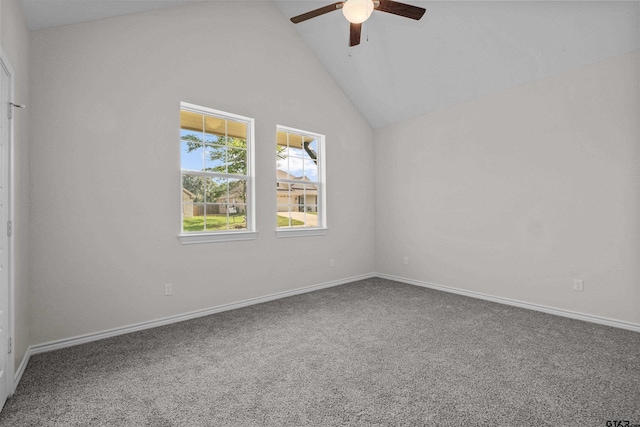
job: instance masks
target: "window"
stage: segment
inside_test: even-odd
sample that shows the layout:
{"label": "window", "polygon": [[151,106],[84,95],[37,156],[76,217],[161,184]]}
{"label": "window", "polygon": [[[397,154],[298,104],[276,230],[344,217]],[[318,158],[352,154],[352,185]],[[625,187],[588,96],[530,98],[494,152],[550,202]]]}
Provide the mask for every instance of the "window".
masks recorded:
{"label": "window", "polygon": [[310,234],[326,234],[325,178],[324,151],[324,135],[278,126],[276,134],[276,153],[277,175],[276,190],[277,204],[277,226],[278,236],[294,236]]}
{"label": "window", "polygon": [[196,243],[226,240],[239,240],[255,238],[253,191],[253,119],[219,111],[191,104],[181,103],[180,118],[181,178],[181,233],[180,238],[182,243]]}

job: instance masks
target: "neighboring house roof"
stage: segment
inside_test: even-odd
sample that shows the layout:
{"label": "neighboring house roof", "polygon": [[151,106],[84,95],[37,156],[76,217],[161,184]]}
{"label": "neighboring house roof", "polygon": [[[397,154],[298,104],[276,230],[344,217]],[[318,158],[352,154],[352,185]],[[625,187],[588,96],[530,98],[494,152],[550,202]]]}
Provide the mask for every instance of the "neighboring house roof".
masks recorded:
{"label": "neighboring house roof", "polygon": [[309,182],[311,182],[306,176],[298,177],[289,174],[281,170],[277,170],[277,175],[278,179],[286,179],[300,181],[302,182],[299,184],[292,184],[283,182],[279,182],[278,185],[277,190],[282,192],[290,190],[294,194],[301,194],[305,186],[306,188],[306,193],[311,194],[317,192],[317,186]]}
{"label": "neighboring house roof", "polygon": [[182,192],[187,195],[190,199],[195,199],[195,194],[194,194],[188,190],[184,188],[182,188]]}
{"label": "neighboring house roof", "polygon": [[286,172],[279,169],[277,171],[277,178],[280,179],[299,179],[299,177],[296,177],[291,175]]}
{"label": "neighboring house roof", "polygon": [[278,169],[277,172],[277,177],[278,179],[282,179],[299,180],[310,181],[306,176],[302,176],[302,177],[290,175],[289,173],[283,171]]}

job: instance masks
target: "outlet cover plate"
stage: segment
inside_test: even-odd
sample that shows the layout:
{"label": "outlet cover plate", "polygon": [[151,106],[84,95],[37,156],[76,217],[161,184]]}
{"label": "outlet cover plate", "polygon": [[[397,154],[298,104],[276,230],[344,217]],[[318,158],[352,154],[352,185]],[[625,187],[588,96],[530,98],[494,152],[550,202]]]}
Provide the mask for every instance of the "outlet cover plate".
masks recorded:
{"label": "outlet cover plate", "polygon": [[574,279],[573,284],[573,289],[574,291],[583,292],[584,290],[584,284],[583,280],[579,279]]}

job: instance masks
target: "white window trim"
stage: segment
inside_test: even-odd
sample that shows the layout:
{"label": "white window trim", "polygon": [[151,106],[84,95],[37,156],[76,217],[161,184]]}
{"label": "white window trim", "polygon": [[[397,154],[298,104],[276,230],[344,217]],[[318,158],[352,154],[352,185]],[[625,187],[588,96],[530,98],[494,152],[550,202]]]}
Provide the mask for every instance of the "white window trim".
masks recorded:
{"label": "white window trim", "polygon": [[[180,102],[180,109],[197,113],[212,115],[217,117],[245,122],[248,126],[247,157],[247,200],[246,204],[247,230],[210,232],[186,233],[182,231],[183,212],[182,199],[182,188],[180,188],[179,196],[180,204],[180,231],[178,237],[181,244],[194,244],[253,240],[257,238],[255,210],[255,120],[252,118],[209,108],[198,105],[185,102]],[[182,176],[182,167],[179,172]]]}
{"label": "white window trim", "polygon": [[301,134],[314,137],[319,140],[317,157],[318,159],[318,226],[314,227],[280,228],[276,226],[275,231],[277,237],[290,237],[313,236],[326,235],[328,231],[326,216],[326,185],[325,150],[325,135],[317,133],[280,125],[276,126],[276,133],[279,131],[290,133]]}
{"label": "white window trim", "polygon": [[296,237],[309,236],[314,236],[327,235],[329,228],[309,227],[304,228],[300,227],[301,228],[276,229],[276,233],[277,237],[282,238]]}
{"label": "white window trim", "polygon": [[210,243],[234,241],[255,240],[258,233],[254,231],[238,231],[236,232],[201,233],[181,234],[178,238],[183,245],[194,244]]}

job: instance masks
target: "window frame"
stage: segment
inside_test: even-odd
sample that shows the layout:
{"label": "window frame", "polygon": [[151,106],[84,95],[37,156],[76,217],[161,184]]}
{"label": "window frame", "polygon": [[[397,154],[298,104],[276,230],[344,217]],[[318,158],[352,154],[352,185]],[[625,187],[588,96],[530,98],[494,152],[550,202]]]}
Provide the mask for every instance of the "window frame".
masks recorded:
{"label": "window frame", "polygon": [[[276,125],[276,148],[277,146],[277,136],[278,132],[283,132],[312,137],[317,140],[317,168],[318,174],[317,189],[318,193],[317,200],[318,225],[314,227],[289,227],[291,228],[278,227],[277,222],[275,230],[277,237],[292,237],[325,235],[328,231],[327,222],[326,193],[326,136],[322,134],[282,125]],[[277,159],[276,161],[276,189],[279,183],[294,183],[286,179],[279,179],[277,176]],[[276,198],[276,215],[278,204]]]}
{"label": "window frame", "polygon": [[[246,175],[201,171],[194,171],[182,168],[182,138],[178,136],[180,155],[180,229],[178,237],[182,244],[189,244],[210,243],[230,241],[253,240],[257,237],[255,207],[255,119],[186,102],[180,102],[180,111],[187,111],[214,117],[225,120],[231,120],[243,123],[247,126],[247,168]],[[194,232],[184,232],[183,228],[184,220],[184,207],[182,199],[183,186],[182,182],[184,173],[206,177],[241,179],[246,180],[246,218],[247,228],[243,230],[232,230],[210,231],[206,230]],[[182,129],[179,124],[178,130]]]}

